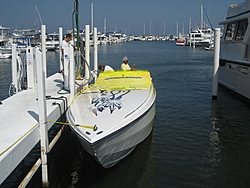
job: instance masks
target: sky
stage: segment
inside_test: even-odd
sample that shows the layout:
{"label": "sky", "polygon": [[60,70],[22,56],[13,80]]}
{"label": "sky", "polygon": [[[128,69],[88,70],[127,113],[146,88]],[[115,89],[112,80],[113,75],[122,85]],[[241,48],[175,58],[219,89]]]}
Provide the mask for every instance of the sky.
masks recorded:
{"label": "sky", "polygon": [[[203,19],[206,24],[210,25],[214,28],[218,27],[222,28],[218,23],[226,18],[226,14],[229,6],[232,4],[238,4],[243,2],[245,0],[78,0],[79,6],[79,23],[80,29],[84,29],[86,25],[90,25],[90,31],[93,27],[97,27],[98,31],[103,32],[104,30],[104,20],[106,20],[106,31],[109,32],[115,31],[133,35],[149,34],[158,35],[167,35],[171,34],[176,35],[177,32],[182,33],[188,33],[190,19],[192,28],[200,26],[201,20],[201,4],[204,8],[203,15]],[[0,0],[0,25],[14,29],[31,29],[36,28],[40,29],[42,24],[46,25],[47,32],[58,32],[60,26],[65,33],[68,29],[72,29],[75,24],[75,17],[73,16],[75,0]],[[92,28],[91,13],[91,4],[93,4],[93,26]]]}

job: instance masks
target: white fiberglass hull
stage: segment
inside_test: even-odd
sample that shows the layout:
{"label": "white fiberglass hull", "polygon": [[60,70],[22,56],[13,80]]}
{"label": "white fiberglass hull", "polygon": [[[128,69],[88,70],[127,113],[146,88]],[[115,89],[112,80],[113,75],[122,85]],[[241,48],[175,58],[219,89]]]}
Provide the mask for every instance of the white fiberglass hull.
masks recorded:
{"label": "white fiberglass hull", "polygon": [[219,71],[219,83],[225,87],[243,96],[248,99],[250,99],[250,87],[249,89],[250,83],[250,64],[249,66],[245,66],[237,64],[231,63],[227,63],[223,66],[220,66]]}
{"label": "white fiberglass hull", "polygon": [[243,3],[231,5],[228,9],[226,19],[218,24],[224,25],[223,36],[221,37],[220,56],[220,63],[218,75],[219,77],[219,83],[227,88],[244,97],[250,99],[250,52],[249,44],[250,40],[249,19],[250,21],[250,0],[245,0]]}
{"label": "white fiberglass hull", "polygon": [[133,149],[149,135],[152,130],[155,113],[155,101],[156,93],[153,84],[151,86],[145,89],[117,90],[93,90],[90,88],[86,90],[77,96],[67,112],[67,119],[72,125],[76,124],[84,126],[97,126],[97,130],[88,129],[83,127],[75,126],[70,126],[75,133],[83,147],[90,154],[105,168],[110,168],[133,151]]}
{"label": "white fiberglass hull", "polygon": [[111,167],[131,153],[136,146],[138,144],[148,137],[152,130],[153,124],[153,120],[155,113],[155,104],[150,109],[144,116],[139,118],[133,122],[124,126],[121,130],[117,131],[96,143],[91,144],[84,139],[80,133],[73,128],[73,130],[76,134],[78,139],[85,150],[90,154],[95,157],[98,163],[99,163],[105,168],[109,168]]}

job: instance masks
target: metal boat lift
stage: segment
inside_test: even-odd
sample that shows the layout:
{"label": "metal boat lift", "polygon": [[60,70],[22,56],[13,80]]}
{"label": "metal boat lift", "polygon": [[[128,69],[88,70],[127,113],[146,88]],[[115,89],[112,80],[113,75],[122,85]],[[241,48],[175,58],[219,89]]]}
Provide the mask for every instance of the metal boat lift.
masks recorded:
{"label": "metal boat lift", "polygon": [[[25,187],[31,179],[40,166],[42,166],[42,183],[44,187],[49,187],[49,178],[47,156],[60,137],[63,129],[63,126],[50,143],[48,139],[48,131],[58,119],[67,109],[76,92],[77,92],[80,86],[75,84],[75,68],[73,47],[65,48],[64,61],[69,69],[66,68],[64,74],[68,74],[63,81],[62,76],[59,72],[46,79],[46,61],[45,24],[42,27],[42,50],[35,48],[27,48],[27,90],[20,90],[18,83],[17,64],[18,54],[16,51],[16,46],[14,45],[12,50],[13,54],[13,71],[12,84],[16,92],[14,95],[2,101],[0,108],[1,119],[0,124],[1,131],[0,132],[0,186],[11,173],[38,142],[40,141],[41,158],[37,160],[33,167],[18,187]],[[62,95],[57,92],[63,87],[66,87],[69,92]],[[95,42],[95,63],[94,67],[97,68],[97,42]],[[89,44],[84,45],[88,54],[89,52]],[[89,25],[87,25],[86,29],[89,33]],[[95,36],[97,36],[97,28],[95,28]],[[86,60],[89,63],[89,54]],[[54,105],[56,98],[56,103],[59,105]],[[61,27],[58,32],[62,31]],[[88,32],[86,36],[90,36]],[[54,100],[47,100],[51,98]]]}

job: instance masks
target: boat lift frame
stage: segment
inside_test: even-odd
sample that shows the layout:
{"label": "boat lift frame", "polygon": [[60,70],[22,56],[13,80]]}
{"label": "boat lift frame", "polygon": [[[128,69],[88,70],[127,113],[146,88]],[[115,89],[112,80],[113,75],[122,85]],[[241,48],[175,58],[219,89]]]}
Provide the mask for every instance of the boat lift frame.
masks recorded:
{"label": "boat lift frame", "polygon": [[[55,107],[48,112],[46,109],[53,107],[46,106],[47,101],[45,88],[49,87],[46,83],[55,81],[49,78],[46,79],[46,66],[44,66],[46,59],[44,57],[44,53],[46,56],[46,47],[45,49],[42,47],[42,51],[36,47],[34,58],[35,56],[36,70],[37,86],[28,89],[26,92],[32,92],[30,90],[36,90],[33,92],[37,92],[39,107],[39,121],[34,125],[30,125],[30,130],[13,143],[9,144],[12,145],[0,153],[0,168],[5,170],[0,170],[0,186],[4,181],[18,165],[34,146],[41,140],[41,158],[37,160],[19,186],[20,187],[25,187],[29,182],[32,178],[40,166],[42,166],[42,181],[43,187],[49,187],[49,177],[47,156],[57,142],[61,135],[64,128],[63,126],[49,144],[48,137],[48,130],[54,125],[47,119],[57,119],[63,114],[63,109],[59,109],[59,106]],[[74,65],[73,47],[69,47],[68,49],[65,49],[65,54],[69,57],[67,60],[69,65],[68,73],[72,76],[69,76],[67,81],[69,87],[70,93],[66,94],[66,98],[70,101],[72,100],[79,86],[75,85],[75,69]],[[97,28],[94,28],[94,76],[96,76],[97,70]],[[13,68],[13,75],[12,80],[13,84],[17,85],[16,64],[16,59],[18,55],[13,49],[12,64],[14,64]],[[89,53],[90,44],[86,40],[85,43],[85,50]],[[45,37],[45,33],[46,29],[45,25],[42,25],[42,38]],[[15,94],[18,96],[25,91],[21,91]],[[87,31],[90,25],[86,25],[85,28]],[[45,46],[45,40],[42,40],[42,45]],[[87,57],[85,61],[90,62],[88,57]],[[3,105],[0,106],[3,108],[5,101],[2,101]],[[34,76],[33,74],[28,73],[27,75]],[[63,31],[59,27],[59,32]],[[86,36],[89,36],[89,33],[86,33]],[[12,100],[11,96],[8,100]],[[68,106],[64,109],[66,110]],[[61,113],[57,112],[61,111]]]}

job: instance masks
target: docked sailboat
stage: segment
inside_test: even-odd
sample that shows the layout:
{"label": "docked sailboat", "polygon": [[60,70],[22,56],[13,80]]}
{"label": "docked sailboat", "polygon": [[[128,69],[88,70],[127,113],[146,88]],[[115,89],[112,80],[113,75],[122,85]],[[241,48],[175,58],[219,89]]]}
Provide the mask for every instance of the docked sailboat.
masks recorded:
{"label": "docked sailboat", "polygon": [[[75,97],[67,112],[67,119],[72,126],[70,127],[76,135],[85,150],[95,158],[97,162],[101,164],[105,168],[109,168],[111,167],[131,153],[137,144],[141,143],[150,133],[152,130],[155,113],[155,103],[156,93],[149,71],[135,70],[137,71],[108,71],[100,73],[95,84],[79,92]],[[91,126],[91,129],[86,128]]]}
{"label": "docked sailboat", "polygon": [[238,4],[231,5],[228,10],[226,19],[219,24],[224,25],[224,30],[221,42],[220,64],[219,71],[219,83],[229,89],[241,95],[250,100],[250,91],[249,87],[250,83],[250,47],[249,49],[250,37],[249,23],[250,17],[250,0],[245,0],[245,2]]}

